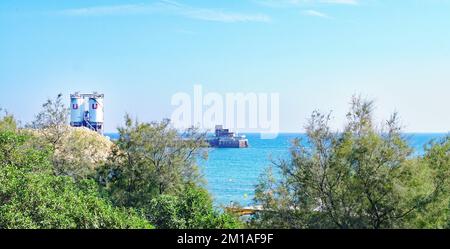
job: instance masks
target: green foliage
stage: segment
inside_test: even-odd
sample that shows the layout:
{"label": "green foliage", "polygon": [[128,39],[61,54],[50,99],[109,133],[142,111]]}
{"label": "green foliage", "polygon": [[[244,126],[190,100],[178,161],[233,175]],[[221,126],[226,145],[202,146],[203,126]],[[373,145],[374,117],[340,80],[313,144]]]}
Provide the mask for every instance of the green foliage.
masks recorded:
{"label": "green foliage", "polygon": [[[448,189],[447,181],[449,172],[448,152],[441,146],[433,146],[422,160],[411,159],[411,151],[397,124],[397,115],[393,115],[391,119],[387,121],[384,129],[377,131],[373,125],[372,116],[373,103],[354,97],[351,109],[347,116],[348,122],[343,132],[332,132],[328,124],[330,116],[314,112],[306,128],[308,141],[295,141],[291,150],[291,159],[282,161],[277,164],[282,179],[278,181],[269,172],[264,175],[256,189],[255,203],[262,205],[265,210],[254,217],[251,224],[256,227],[299,228],[390,228],[405,227],[414,223],[417,227],[418,221],[412,221],[414,215],[435,205],[439,197],[449,196],[444,194]],[[439,211],[446,215],[449,203],[447,202],[439,206]],[[437,226],[436,222],[431,222],[432,226]],[[442,222],[447,219],[441,216]]]}
{"label": "green foliage", "polygon": [[263,212],[258,212],[252,216],[249,222],[249,226],[252,228],[266,229],[307,228],[320,227],[320,225],[315,223],[319,219],[322,226],[326,227],[325,223],[327,220],[321,218],[321,212],[315,212],[313,207],[311,211],[299,205],[295,207],[296,202],[300,200],[302,192],[296,194],[290,193],[289,184],[287,181],[283,181],[279,182],[275,176],[272,167],[270,167],[261,175],[258,183],[255,189],[255,200],[257,205],[261,205]]}
{"label": "green foliage", "polygon": [[213,208],[213,204],[208,192],[201,188],[189,185],[183,195],[178,196],[166,195],[161,195],[151,200],[147,213],[150,221],[153,224],[158,228],[183,229],[206,229],[219,228],[230,229],[239,228],[241,225],[237,218],[227,213],[221,213]]}
{"label": "green foliage", "polygon": [[52,170],[51,165],[48,158],[51,154],[50,149],[45,147],[36,147],[32,141],[36,138],[24,132],[6,131],[0,131],[0,167],[11,166],[34,172],[51,172]]}
{"label": "green foliage", "polygon": [[[182,134],[169,126],[169,121],[149,123],[132,122],[127,115],[124,127],[119,128],[120,138],[116,144],[93,132],[67,127],[68,110],[63,103],[61,94],[54,100],[49,100],[43,105],[43,109],[27,129],[18,129],[12,116],[7,116],[0,121],[0,228],[151,228],[150,222],[154,222],[158,228],[239,228],[241,224],[237,217],[221,212],[214,208],[210,195],[202,186],[203,180],[198,171],[197,160],[200,156],[206,157],[206,149],[205,134],[189,128]],[[98,181],[91,180],[95,172]],[[143,213],[142,217],[133,210],[138,210]]]}
{"label": "green foliage", "polygon": [[27,127],[34,129],[39,132],[45,141],[44,142],[51,145],[54,150],[58,148],[60,144],[60,141],[64,135],[67,131],[68,127],[68,120],[69,110],[64,103],[63,95],[59,93],[55,99],[48,99],[42,106],[43,109],[36,115],[35,120]]}
{"label": "green foliage", "polygon": [[0,132],[0,228],[150,228],[149,223],[135,212],[127,209],[113,207],[110,203],[99,196],[97,185],[91,180],[85,180],[76,184],[71,177],[55,176],[49,168],[51,164],[48,159],[49,151],[28,147],[29,135],[17,134],[10,131]]}
{"label": "green foliage", "polygon": [[1,188],[0,223],[0,227],[5,228],[121,228],[152,228],[145,219],[141,218],[134,212],[128,210],[112,207],[106,200],[100,199],[94,182],[88,181],[84,183],[88,185],[86,188],[82,189],[77,186],[71,178],[40,173],[28,174],[9,166],[0,170]]}
{"label": "green foliage", "polygon": [[222,214],[214,209],[210,195],[201,185],[203,181],[198,172],[196,161],[199,156],[205,156],[205,134],[194,129],[190,129],[180,135],[177,130],[170,128],[168,119],[158,123],[145,123],[133,122],[127,115],[124,127],[119,128],[120,137],[117,143],[117,148],[113,151],[110,163],[99,170],[99,176],[114,203],[119,206],[138,208],[145,211],[148,220],[158,228],[234,228],[240,226],[238,219],[228,214]]}
{"label": "green foliage", "polygon": [[39,129],[45,129],[51,127],[67,125],[68,119],[69,110],[64,103],[63,96],[60,92],[55,99],[48,99],[42,106],[42,111],[37,114],[34,121],[31,124],[32,128]]}
{"label": "green foliage", "polygon": [[118,128],[120,137],[117,143],[118,149],[113,151],[110,164],[99,170],[101,179],[106,182],[106,186],[116,204],[124,206],[145,207],[152,198],[162,194],[176,194],[182,192],[185,185],[191,183],[197,183],[201,181],[196,163],[198,156],[204,152],[205,143],[204,138],[205,134],[199,133],[193,128],[180,135],[175,129],[170,128],[168,120],[158,123],[144,123],[134,122],[127,116],[125,122],[125,127]]}
{"label": "green foliage", "polygon": [[[153,223],[157,228],[193,229],[198,228],[241,228],[243,223],[236,217],[215,208],[210,195],[205,189],[196,162],[200,156],[206,157],[205,134],[191,128],[181,134],[170,126],[168,121],[145,123],[134,122],[127,116],[123,127],[118,128],[120,139],[114,144],[95,133],[69,128],[67,124],[68,111],[63,102],[61,94],[56,99],[47,101],[28,130],[20,129],[14,117],[7,113],[0,120],[0,228],[151,228]],[[255,204],[264,208],[250,219],[250,227],[263,228],[450,228],[450,137],[429,143],[424,156],[414,157],[397,123],[397,115],[393,115],[380,130],[375,127],[372,120],[373,103],[355,97],[347,117],[348,122],[342,132],[332,132],[328,124],[330,116],[314,112],[306,128],[308,140],[295,140],[291,149],[291,158],[276,163],[276,173],[270,168],[262,175],[255,191]]]}
{"label": "green foliage", "polygon": [[186,222],[179,214],[179,199],[177,196],[169,195],[161,195],[151,200],[148,206],[148,220],[154,224],[156,228],[161,229],[166,229],[170,228],[175,229],[181,229],[186,227]]}
{"label": "green foliage", "polygon": [[424,157],[415,160],[411,160],[411,164],[406,175],[413,175],[410,179],[410,188],[405,194],[407,202],[413,204],[418,202],[415,200],[425,200],[425,205],[418,205],[416,210],[407,217],[405,227],[414,228],[450,228],[450,135],[440,141],[431,142],[426,149],[426,153]]}
{"label": "green foliage", "polygon": [[11,131],[15,131],[17,128],[17,122],[14,117],[14,116],[8,113],[7,111],[0,108],[0,111],[4,111],[4,115],[5,114],[0,120],[0,131],[8,130]]}

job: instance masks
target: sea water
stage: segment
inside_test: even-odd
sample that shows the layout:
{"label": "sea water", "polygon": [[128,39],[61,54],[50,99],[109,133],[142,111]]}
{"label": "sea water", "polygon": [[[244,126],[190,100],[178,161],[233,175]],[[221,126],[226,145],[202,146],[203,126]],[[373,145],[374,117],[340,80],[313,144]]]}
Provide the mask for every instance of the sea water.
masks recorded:
{"label": "sea water", "polygon": [[[246,134],[249,141],[250,148],[230,149],[216,148],[210,149],[208,160],[200,163],[207,182],[207,187],[214,198],[216,205],[223,206],[227,206],[233,203],[245,206],[251,205],[254,194],[254,190],[260,176],[268,167],[284,159],[290,159],[289,149],[292,144],[292,140],[296,138],[301,138],[306,141],[306,136],[303,134],[281,134],[275,139],[271,139],[267,140],[261,139],[259,134]],[[424,148],[431,140],[444,138],[447,134],[405,134],[405,137],[410,145],[414,148],[414,155],[420,155],[424,153]]]}
{"label": "sea water", "polygon": [[[280,134],[274,139],[261,139],[259,134],[245,134],[249,141],[249,148],[209,148],[208,159],[199,161],[200,166],[202,173],[207,181],[206,186],[212,195],[217,206],[227,206],[233,203],[245,206],[251,205],[254,194],[254,190],[260,176],[267,168],[284,159],[289,159],[289,148],[291,147],[293,139],[298,138],[306,139],[304,134]],[[447,134],[432,134],[416,133],[414,134],[404,134],[408,142],[414,149],[414,155],[420,155],[424,153],[424,147],[432,140],[438,140],[444,138]],[[118,134],[111,133],[105,134],[113,139],[118,139]]]}

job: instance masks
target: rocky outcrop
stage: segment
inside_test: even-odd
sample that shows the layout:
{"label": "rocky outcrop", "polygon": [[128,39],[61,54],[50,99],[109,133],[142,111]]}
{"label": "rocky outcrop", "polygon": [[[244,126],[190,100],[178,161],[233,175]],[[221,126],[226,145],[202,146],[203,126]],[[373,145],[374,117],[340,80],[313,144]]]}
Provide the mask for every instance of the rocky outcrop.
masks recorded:
{"label": "rocky outcrop", "polygon": [[93,131],[83,127],[78,128],[72,127],[68,127],[67,130],[63,135],[59,143],[54,152],[53,160],[56,171],[61,174],[77,177],[83,177],[94,172],[96,168],[106,163],[115,144],[106,137]]}

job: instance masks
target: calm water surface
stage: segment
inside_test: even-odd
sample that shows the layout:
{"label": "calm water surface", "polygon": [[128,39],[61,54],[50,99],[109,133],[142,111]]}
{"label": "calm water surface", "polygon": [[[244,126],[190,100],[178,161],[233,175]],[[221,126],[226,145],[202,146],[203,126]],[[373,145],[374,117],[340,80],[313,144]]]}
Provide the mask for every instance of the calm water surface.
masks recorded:
{"label": "calm water surface", "polygon": [[[250,144],[250,148],[235,149],[231,148],[227,149],[218,148],[210,149],[208,160],[200,162],[202,171],[207,181],[207,188],[212,194],[217,205],[227,205],[233,202],[246,206],[251,204],[255,186],[258,182],[258,178],[265,169],[270,166],[272,161],[289,158],[289,148],[293,139],[298,138],[305,138],[305,134],[291,134],[281,134],[275,139],[271,139],[267,140],[261,139],[259,134],[246,134]],[[419,155],[424,153],[424,147],[431,139],[439,139],[444,137],[448,134],[405,134],[410,144],[415,150],[414,154]],[[105,134],[115,140],[119,136],[113,133]]]}

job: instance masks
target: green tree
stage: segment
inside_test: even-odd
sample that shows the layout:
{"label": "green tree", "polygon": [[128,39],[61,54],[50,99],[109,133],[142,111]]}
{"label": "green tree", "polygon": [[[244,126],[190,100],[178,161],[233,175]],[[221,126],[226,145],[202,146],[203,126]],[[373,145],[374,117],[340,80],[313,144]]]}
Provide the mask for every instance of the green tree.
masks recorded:
{"label": "green tree", "polygon": [[0,107],[0,112],[4,111],[4,115],[0,120],[0,131],[4,130],[8,130],[13,131],[17,129],[17,122],[14,117],[14,116],[10,114],[5,110],[1,108]]}
{"label": "green tree", "polygon": [[412,228],[450,228],[450,136],[440,140],[430,142],[427,146],[425,155],[423,157],[411,160],[409,167],[405,169],[404,177],[408,179],[408,188],[404,190],[405,200],[405,204],[417,208],[406,217],[405,227]]}
{"label": "green tree", "polygon": [[76,183],[72,178],[53,175],[52,165],[49,159],[52,150],[35,149],[28,143],[31,135],[17,134],[11,131],[0,131],[0,228],[151,228],[150,224],[133,210],[129,209],[113,207],[108,201],[100,197],[97,184],[92,180],[86,180]]}
{"label": "green tree", "polygon": [[256,189],[255,203],[262,205],[265,211],[257,215],[252,221],[254,226],[271,226],[289,228],[387,228],[404,227],[406,222],[411,215],[432,202],[438,192],[442,192],[442,183],[431,184],[430,191],[424,191],[422,195],[413,194],[407,199],[405,192],[415,193],[416,189],[410,183],[418,177],[418,172],[411,170],[411,149],[401,134],[396,113],[386,123],[383,129],[377,130],[372,122],[373,102],[355,98],[352,101],[351,109],[347,116],[347,124],[342,132],[332,132],[328,124],[331,117],[314,111],[306,127],[307,141],[295,140],[291,152],[291,159],[282,161],[277,164],[281,176],[279,181],[269,174],[263,177]]}
{"label": "green tree", "polygon": [[126,115],[125,126],[118,129],[120,137],[112,154],[110,163],[99,169],[99,179],[104,185],[114,203],[119,206],[136,208],[144,211],[149,221],[158,228],[234,228],[240,226],[238,219],[226,213],[221,213],[213,207],[213,203],[209,194],[203,187],[203,179],[199,173],[197,162],[199,157],[206,157],[206,150],[205,133],[201,133],[194,129],[189,129],[182,133],[170,127],[169,119],[161,122],[145,123],[134,122]]}
{"label": "green tree", "polygon": [[68,120],[69,110],[64,103],[62,94],[58,94],[55,99],[48,99],[42,106],[43,109],[36,115],[35,120],[31,124],[27,125],[30,128],[36,129],[43,137],[47,143],[48,143],[52,146],[53,150],[57,150],[60,145],[61,140],[67,131],[68,127]]}
{"label": "green tree", "polygon": [[161,195],[151,200],[147,212],[148,220],[158,228],[181,229],[232,229],[241,227],[241,224],[237,218],[227,213],[223,213],[213,208],[213,203],[209,194],[205,189],[191,185],[187,187],[183,194],[179,196],[167,195]]}
{"label": "green tree", "polygon": [[169,121],[145,123],[134,122],[126,115],[125,126],[118,129],[120,137],[117,142],[117,149],[112,152],[111,163],[100,170],[101,181],[105,182],[115,203],[124,206],[145,207],[152,198],[162,194],[176,194],[181,192],[186,184],[193,183],[199,183],[201,179],[196,162],[199,156],[207,151],[203,149],[206,145],[204,140],[205,134],[194,129],[190,129],[180,135],[177,130],[169,127]]}
{"label": "green tree", "polygon": [[51,154],[51,149],[44,147],[36,147],[34,142],[30,142],[35,139],[27,133],[20,133],[8,130],[6,131],[0,131],[0,168],[9,165],[14,167],[23,169],[32,172],[52,172],[52,166],[48,159]]}

